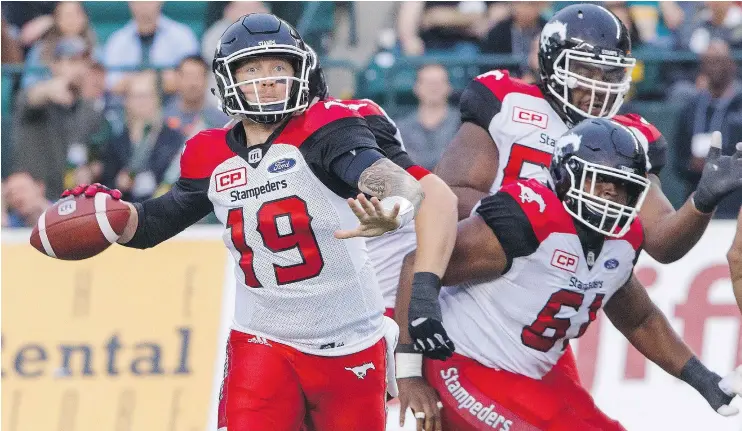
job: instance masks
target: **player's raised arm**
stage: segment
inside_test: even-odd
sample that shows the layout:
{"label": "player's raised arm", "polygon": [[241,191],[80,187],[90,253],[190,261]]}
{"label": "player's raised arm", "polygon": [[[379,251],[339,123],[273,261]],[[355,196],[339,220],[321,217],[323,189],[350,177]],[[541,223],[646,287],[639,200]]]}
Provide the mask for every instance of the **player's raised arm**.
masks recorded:
{"label": "player's raised arm", "polygon": [[178,234],[207,215],[212,211],[212,205],[206,194],[209,179],[201,180],[191,180],[180,178],[169,191],[162,196],[139,203],[128,203],[131,209],[130,218],[124,231],[118,242],[124,246],[142,249],[152,247]]}
{"label": "player's raised arm", "polygon": [[741,312],[742,310],[742,209],[738,217],[736,233],[732,246],[727,254],[727,258],[729,263],[732,283],[734,294]]}
{"label": "player's raised arm", "polygon": [[489,194],[499,165],[499,156],[497,146],[485,129],[471,122],[463,122],[459,130],[444,152],[434,172],[451,188],[458,198],[458,214],[459,220],[466,218],[477,203]]}
{"label": "player's raised arm", "polygon": [[[395,320],[400,328],[400,336],[396,356],[396,377],[398,381],[402,418],[408,406],[424,421],[424,429],[440,430],[440,402],[435,392],[422,377],[422,363],[423,353],[428,357],[441,360],[451,356],[455,348],[443,327],[438,295],[442,280],[427,272],[414,272],[417,251],[413,251],[405,257],[401,273],[395,308]],[[503,272],[507,260],[496,236],[478,214],[458,223],[457,238],[449,264],[443,279],[446,285],[472,278],[494,278]]]}
{"label": "player's raised arm", "polygon": [[[192,180],[180,178],[167,193],[157,198],[147,200],[141,203],[124,202],[130,209],[129,218],[125,227],[117,242],[128,247],[143,249],[152,247],[174,236],[204,217],[212,211],[212,206],[206,194],[209,179],[201,180]],[[103,193],[110,195],[112,199],[120,200],[121,192],[116,189],[111,189],[98,183],[90,185],[84,184],[65,191],[61,197],[84,195],[89,198],[94,198],[96,194]]]}
{"label": "player's raised arm", "polygon": [[[437,295],[441,285],[440,280],[433,284],[429,282],[425,273],[417,273],[413,275],[416,257],[414,251],[405,258],[400,276],[400,280],[395,309],[395,319],[400,327],[400,346],[412,346],[413,342],[418,345],[417,350],[434,359],[442,359],[449,356],[453,351],[453,344],[447,345],[447,338],[441,324],[441,313]],[[498,277],[507,267],[507,257],[497,238],[482,217],[474,215],[458,223],[457,238],[449,264],[441,282],[448,285],[481,279],[490,279]],[[414,327],[412,334],[407,330]],[[440,339],[436,334],[443,336]]]}
{"label": "player's raised arm", "polygon": [[646,290],[633,274],[625,285],[616,293],[604,307],[606,314],[612,322],[643,355],[672,375],[684,381],[696,389],[707,401],[716,412],[724,416],[729,416],[738,413],[736,408],[730,406],[732,399],[742,391],[742,367],[723,379],[703,365],[673,329],[665,316],[647,295]]}
{"label": "player's raised arm", "polygon": [[207,215],[214,209],[208,197],[210,178],[214,167],[225,158],[232,155],[223,142],[223,130],[206,130],[188,140],[180,161],[181,175],[170,190],[162,196],[139,203],[129,204],[131,209],[130,218],[125,229],[118,242],[128,247],[143,249],[154,246],[174,236]]}
{"label": "player's raised arm", "polygon": [[738,145],[737,153],[732,156],[721,156],[721,133],[715,132],[712,136],[712,145],[702,175],[695,192],[679,210],[675,211],[660,189],[659,177],[651,174],[652,185],[640,213],[640,217],[645,228],[645,250],[654,258],[663,263],[670,263],[684,256],[697,242],[703,234],[710,220],[716,205],[728,194],[742,187],[742,145]]}
{"label": "player's raised arm", "polygon": [[458,214],[459,220],[467,218],[476,204],[489,194],[499,168],[499,152],[496,144],[487,129],[490,123],[500,109],[501,103],[494,95],[480,80],[488,77],[479,77],[468,85],[461,96],[460,107],[462,124],[454,138],[447,147],[434,171],[445,183],[449,185],[458,198]]}
{"label": "player's raised arm", "polygon": [[360,191],[372,196],[370,200],[360,193],[356,199],[349,199],[348,204],[361,223],[355,230],[341,230],[335,233],[335,237],[341,239],[357,237],[371,237],[395,230],[411,221],[420,208],[424,196],[422,188],[415,178],[393,162],[374,150],[368,150],[353,156],[353,160],[349,160],[350,170],[356,170],[359,165],[363,169],[358,177],[357,186]]}
{"label": "player's raised arm", "polygon": [[401,134],[393,121],[383,109],[370,100],[364,99],[359,112],[363,114],[379,146],[389,159],[409,173],[419,182],[425,195],[415,220],[415,232],[417,243],[417,258],[415,264],[415,272],[427,272],[432,274],[431,279],[439,282],[448,264],[455,242],[458,216],[457,209],[457,197],[444,181],[424,168],[414,163],[405,150]]}

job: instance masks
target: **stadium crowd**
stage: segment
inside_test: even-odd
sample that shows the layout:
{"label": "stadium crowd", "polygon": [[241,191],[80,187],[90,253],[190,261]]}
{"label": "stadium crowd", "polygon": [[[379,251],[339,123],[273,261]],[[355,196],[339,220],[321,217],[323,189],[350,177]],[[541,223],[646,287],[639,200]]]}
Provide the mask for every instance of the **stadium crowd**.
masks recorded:
{"label": "stadium crowd", "polygon": [[[249,12],[272,11],[296,26],[311,4],[286,5],[279,2],[209,2],[199,31],[164,14],[162,2],[129,2],[130,20],[102,40],[84,2],[2,2],[2,63],[23,66],[22,74],[3,73],[2,174],[2,227],[31,227],[45,208],[58,198],[61,191],[76,184],[98,182],[120,189],[127,200],[140,201],[164,193],[179,176],[179,160],[184,141],[202,129],[224,126],[230,119],[220,111],[209,89],[214,86],[211,70],[214,48],[227,24]],[[698,181],[714,130],[723,131],[723,154],[733,154],[735,142],[742,141],[742,86],[735,56],[742,52],[742,2],[712,2],[632,1],[602,3],[628,25],[635,51],[675,51],[696,56],[690,67],[664,71],[660,79],[664,81],[662,99],[681,106],[675,132],[667,137],[673,162],[669,165],[686,194],[677,201],[682,203]],[[510,71],[529,82],[537,81],[538,34],[549,16],[571,2],[401,2],[390,7],[394,38],[380,38],[372,56],[366,62],[368,71],[381,67],[390,57],[455,55],[463,62],[482,54],[509,54],[521,59]],[[411,91],[416,99],[407,111],[389,112],[397,122],[411,158],[432,171],[460,125],[455,79],[465,82],[473,76],[451,77],[448,68],[432,63],[418,69]],[[738,193],[719,205],[716,217],[736,218],[742,198]],[[337,35],[330,28],[309,41],[321,55],[326,54]],[[623,106],[628,111],[641,100],[640,94]],[[364,96],[361,84],[356,93],[339,96]]]}

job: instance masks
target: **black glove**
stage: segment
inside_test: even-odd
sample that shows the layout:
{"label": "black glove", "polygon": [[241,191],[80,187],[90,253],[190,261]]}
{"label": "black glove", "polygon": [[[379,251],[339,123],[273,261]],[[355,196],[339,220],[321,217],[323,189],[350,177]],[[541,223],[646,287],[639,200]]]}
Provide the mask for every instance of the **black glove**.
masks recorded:
{"label": "black glove", "polygon": [[721,156],[721,133],[713,132],[711,139],[711,145],[701,177],[693,197],[693,203],[698,210],[704,213],[711,213],[720,201],[726,196],[737,189],[742,188],[742,143],[737,143],[736,152],[733,156]]}
{"label": "black glove", "polygon": [[409,323],[408,329],[413,341],[415,351],[421,352],[425,356],[432,359],[444,360],[452,356],[455,349],[454,344],[449,338],[441,322],[442,320],[440,305],[438,301],[438,291],[442,282],[437,275],[428,272],[414,273],[412,285],[412,296],[410,304],[408,317]]}

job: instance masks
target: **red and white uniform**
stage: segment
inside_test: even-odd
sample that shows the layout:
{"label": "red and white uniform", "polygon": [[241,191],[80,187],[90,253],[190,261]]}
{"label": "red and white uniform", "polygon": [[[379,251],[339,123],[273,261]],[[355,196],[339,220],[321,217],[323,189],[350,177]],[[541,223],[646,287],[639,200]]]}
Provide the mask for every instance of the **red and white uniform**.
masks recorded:
{"label": "red and white uniform", "polygon": [[[416,237],[414,223],[410,223],[393,233],[366,239],[369,256],[375,269],[376,277],[380,287],[386,314],[392,318],[394,309],[402,264],[404,257],[416,248]],[[415,164],[406,152],[401,135],[394,122],[379,105],[369,99],[359,99],[357,100],[338,100],[365,118],[376,139],[378,145],[388,158],[419,180],[430,173],[427,169]]]}
{"label": "red and white uniform", "polygon": [[[484,199],[476,211],[496,234],[509,261],[504,274],[495,280],[441,288],[440,299],[443,319],[449,336],[456,346],[456,356],[446,363],[426,362],[426,375],[445,401],[451,402],[463,396],[457,387],[441,384],[456,374],[468,380],[470,387],[464,388],[468,394],[478,393],[482,404],[494,403],[512,423],[526,422],[538,429],[569,429],[552,427],[552,421],[563,420],[576,430],[621,429],[596,409],[589,395],[577,382],[560,372],[551,373],[572,339],[582,336],[601,308],[629,279],[643,239],[642,227],[638,220],[634,221],[629,232],[622,239],[606,238],[592,266],[588,265],[573,219],[553,192],[536,180],[511,182],[496,194]],[[477,413],[455,407],[441,410],[459,419],[475,419],[472,427],[458,427],[454,429],[489,429]],[[583,428],[564,417],[541,417],[549,411],[590,421],[600,426]],[[581,404],[579,409],[568,407],[574,404]]]}
{"label": "red and white uniform", "polygon": [[[460,104],[462,121],[469,121],[487,130],[497,146],[499,154],[499,165],[496,177],[490,190],[494,194],[501,187],[519,179],[534,178],[545,183],[556,140],[567,131],[568,127],[547,101],[539,87],[511,77],[508,71],[494,70],[477,77],[470,83],[462,94]],[[648,155],[648,170],[652,173],[659,173],[666,160],[666,142],[657,129],[637,114],[613,116],[614,120],[632,130],[643,145]]]}
{"label": "red and white uniform", "polygon": [[341,104],[320,102],[294,117],[265,144],[247,147],[241,123],[230,129],[205,130],[189,140],[182,155],[180,189],[191,188],[186,193],[205,193],[224,229],[223,240],[235,262],[236,291],[233,330],[228,343],[226,373],[220,401],[219,429],[232,431],[253,430],[296,431],[302,426],[307,430],[364,429],[383,430],[385,421],[386,357],[388,344],[382,338],[386,335],[393,339],[396,325],[384,317],[382,299],[363,237],[338,241],[332,234],[339,229],[352,229],[359,223],[345,201],[359,191],[332,176],[330,165],[335,158],[347,152],[378,147],[362,116]]}
{"label": "red and white uniform", "polygon": [[[462,122],[471,122],[487,130],[498,148],[499,160],[496,177],[490,188],[490,194],[494,194],[503,186],[520,179],[533,178],[545,183],[556,140],[568,130],[568,126],[554,110],[544,96],[539,87],[511,77],[507,70],[493,70],[477,77],[471,81],[462,94],[460,102]],[[612,117],[616,121],[632,130],[642,144],[648,156],[648,168],[650,173],[658,174],[666,162],[666,140],[655,127],[636,113]],[[560,364],[561,369],[573,378],[578,379],[576,363],[572,351],[568,349]]]}

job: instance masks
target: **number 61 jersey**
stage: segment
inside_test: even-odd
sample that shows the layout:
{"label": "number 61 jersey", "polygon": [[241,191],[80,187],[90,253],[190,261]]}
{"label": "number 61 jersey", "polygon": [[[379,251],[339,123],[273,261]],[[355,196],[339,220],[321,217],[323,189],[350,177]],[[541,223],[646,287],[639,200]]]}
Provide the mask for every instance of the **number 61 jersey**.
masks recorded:
{"label": "number 61 jersey", "polygon": [[476,211],[496,235],[506,255],[508,264],[504,273],[497,279],[442,288],[440,296],[443,322],[457,352],[491,368],[500,369],[538,379],[548,373],[562,355],[570,339],[582,336],[601,308],[631,277],[643,236],[640,222],[636,218],[627,234],[620,238],[606,238],[597,256],[584,252],[573,219],[553,192],[535,179],[507,184],[497,193],[484,199]]}
{"label": "number 61 jersey", "polygon": [[383,305],[373,269],[367,256],[364,237],[338,241],[332,234],[339,229],[353,229],[359,222],[347,205],[346,198],[357,195],[358,191],[332,176],[329,165],[340,154],[365,148],[378,148],[362,117],[338,103],[320,103],[315,104],[302,114],[293,117],[264,144],[247,147],[241,122],[230,130],[222,129],[203,131],[188,142],[181,159],[181,177],[208,179],[208,197],[218,218],[224,226],[223,240],[235,261],[236,287],[234,329],[286,344],[303,352],[327,356],[343,355],[359,351],[372,345],[382,337]]}

